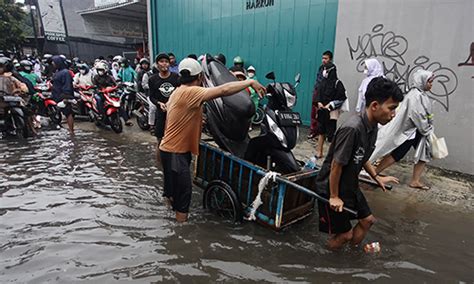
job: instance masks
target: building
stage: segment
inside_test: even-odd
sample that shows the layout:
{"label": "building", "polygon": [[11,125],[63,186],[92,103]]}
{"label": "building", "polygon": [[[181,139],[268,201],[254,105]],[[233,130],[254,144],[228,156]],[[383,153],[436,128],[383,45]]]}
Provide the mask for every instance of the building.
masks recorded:
{"label": "building", "polygon": [[77,57],[89,61],[100,56],[123,54],[133,58],[137,55],[142,55],[147,51],[146,2],[141,0],[31,0],[26,2],[32,9],[34,15],[39,15],[36,31],[36,40],[30,37],[30,44],[34,46],[37,40],[40,53],[64,54],[71,57]]}
{"label": "building", "polygon": [[188,54],[217,53],[222,52],[230,62],[234,56],[240,55],[247,65],[254,65],[261,80],[268,71],[275,71],[278,80],[291,81],[298,72],[303,76],[298,91],[298,102],[295,110],[300,112],[305,124],[309,122],[312,91],[322,52],[329,49],[334,51],[339,76],[346,86],[351,106],[356,104],[358,87],[363,77],[361,65],[364,59],[374,57],[383,62],[387,77],[393,79],[403,88],[410,86],[410,75],[418,68],[426,68],[434,72],[436,77],[431,96],[434,102],[436,134],[446,138],[450,153],[448,158],[433,163],[438,166],[474,175],[474,133],[469,125],[473,120],[472,110],[474,106],[473,91],[474,75],[473,26],[472,14],[474,2],[470,0],[434,0],[430,1],[416,0],[293,0],[186,0],[181,1],[167,0],[154,1],[148,0],[150,43],[152,52],[173,51],[180,59]]}

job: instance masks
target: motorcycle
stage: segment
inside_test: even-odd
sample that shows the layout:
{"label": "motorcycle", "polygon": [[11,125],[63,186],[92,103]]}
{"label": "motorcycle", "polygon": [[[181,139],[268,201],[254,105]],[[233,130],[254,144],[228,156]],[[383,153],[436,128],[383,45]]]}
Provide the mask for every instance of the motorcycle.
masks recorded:
{"label": "motorcycle", "polygon": [[24,110],[22,103],[22,98],[18,96],[12,96],[4,92],[0,92],[0,132],[3,137],[11,136],[16,137],[21,137],[26,138],[29,136],[29,132],[26,120],[27,119]]}
{"label": "motorcycle", "polygon": [[94,95],[93,91],[94,87],[95,86],[84,86],[80,85],[82,86],[77,86],[74,91],[74,97],[77,102],[77,103],[73,105],[73,110],[76,115],[83,116],[89,116],[89,110],[91,106],[92,99]]}
{"label": "motorcycle", "polygon": [[[239,157],[244,157],[249,140],[248,131],[251,123],[251,119],[255,113],[255,106],[251,100],[247,90],[243,90],[233,95],[214,99],[206,102],[205,107],[206,125],[205,125],[218,145],[225,150]],[[212,87],[239,80],[220,62],[208,54],[202,58],[202,63],[204,78],[204,83],[206,87]]]}
{"label": "motorcycle", "polygon": [[52,86],[50,81],[45,81],[44,83],[36,84],[35,89],[36,93],[32,96],[30,102],[32,111],[35,115],[39,115],[44,117],[48,117],[55,125],[60,125],[62,119],[62,115],[57,105],[56,101],[53,100],[51,92]]}
{"label": "motorcycle", "polygon": [[121,90],[122,108],[125,115],[129,118],[131,117],[134,109],[135,109],[135,105],[137,93],[137,86],[135,82],[124,82],[122,83],[121,84]]}
{"label": "motorcycle", "polygon": [[291,111],[296,103],[297,96],[296,89],[300,81],[300,73],[295,78],[295,84],[276,82],[274,73],[272,72],[266,75],[266,78],[274,81],[267,86],[267,93],[268,103],[264,110],[264,117],[262,122],[260,135],[251,139],[245,155],[245,159],[262,167],[266,167],[270,170],[285,174],[295,172],[299,170],[301,165],[293,155],[292,150],[296,145],[299,134],[299,125],[301,125],[301,118],[299,113]]}
{"label": "motorcycle", "polygon": [[121,133],[123,129],[122,122],[119,115],[121,106],[121,99],[120,95],[117,91],[118,86],[108,87],[98,90],[103,96],[104,101],[102,110],[99,109],[95,96],[90,100],[85,103],[89,110],[89,114],[91,121],[95,121],[97,125],[110,125],[113,131],[117,133]]}
{"label": "motorcycle", "polygon": [[148,124],[149,110],[149,103],[147,98],[145,94],[141,92],[136,93],[137,105],[133,111],[133,114],[135,114],[137,121],[138,126],[143,130],[148,130],[150,129],[150,125]]}

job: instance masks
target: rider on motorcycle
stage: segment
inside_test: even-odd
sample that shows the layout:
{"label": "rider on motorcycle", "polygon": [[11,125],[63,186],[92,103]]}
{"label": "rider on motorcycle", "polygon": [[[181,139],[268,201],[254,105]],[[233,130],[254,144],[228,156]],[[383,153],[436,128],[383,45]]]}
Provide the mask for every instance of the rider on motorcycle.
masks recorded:
{"label": "rider on motorcycle", "polygon": [[74,87],[84,86],[89,86],[93,85],[93,75],[89,68],[88,64],[82,63],[84,64],[78,64],[77,69],[78,67],[79,72],[75,75],[73,81]]}
{"label": "rider on motorcycle", "polygon": [[38,75],[33,72],[33,64],[31,61],[27,60],[24,60],[20,61],[20,75],[24,77],[29,80],[32,84],[34,86],[36,86],[37,83],[41,83],[42,81],[40,77],[38,77]]}
{"label": "rider on motorcycle", "polygon": [[98,62],[95,68],[97,73],[93,78],[92,84],[96,86],[99,91],[95,95],[95,98],[97,102],[97,107],[100,113],[103,113],[104,106],[103,105],[104,99],[103,95],[100,91],[102,89],[116,85],[116,83],[113,77],[107,73],[107,67],[106,63]]}
{"label": "rider on motorcycle", "polygon": [[134,82],[134,81],[137,77],[137,75],[135,71],[129,64],[129,62],[127,58],[122,58],[119,62],[121,67],[118,73],[118,76],[122,83],[123,82]]}
{"label": "rider on motorcycle", "polygon": [[11,71],[13,67],[11,60],[7,57],[0,57],[0,92],[5,92],[0,94],[1,95],[5,95],[5,93],[9,95],[13,95],[18,94],[23,92],[24,93],[28,92],[27,86],[17,79],[13,77]]}
{"label": "rider on motorcycle", "polygon": [[142,58],[139,63],[140,63],[137,74],[137,78],[136,79],[139,93],[140,92],[144,92],[144,90],[142,84],[142,80],[144,76],[150,69],[150,63],[148,59],[146,58]]}

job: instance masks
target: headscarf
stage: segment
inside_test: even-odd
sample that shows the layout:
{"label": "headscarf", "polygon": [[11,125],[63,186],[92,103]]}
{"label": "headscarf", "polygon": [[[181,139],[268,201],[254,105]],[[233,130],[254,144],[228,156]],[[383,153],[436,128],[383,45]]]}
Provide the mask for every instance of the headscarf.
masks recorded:
{"label": "headscarf", "polygon": [[433,75],[434,74],[430,71],[429,71],[423,69],[419,69],[413,74],[411,87],[414,88],[416,88],[422,92],[424,92],[428,81]]}
{"label": "headscarf", "polygon": [[364,61],[367,68],[367,77],[363,79],[360,86],[358,90],[358,101],[356,107],[356,112],[360,112],[365,109],[365,93],[367,89],[368,84],[372,81],[371,80],[377,77],[384,76],[382,65],[378,62],[378,60],[374,58],[371,58]]}

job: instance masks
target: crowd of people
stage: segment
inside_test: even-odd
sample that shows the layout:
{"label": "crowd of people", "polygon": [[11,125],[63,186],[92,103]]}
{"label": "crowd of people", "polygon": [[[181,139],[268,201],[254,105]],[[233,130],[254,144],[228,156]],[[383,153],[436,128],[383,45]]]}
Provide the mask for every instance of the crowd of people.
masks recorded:
{"label": "crowd of people", "polygon": [[[332,52],[327,51],[322,54],[322,63],[317,72],[313,93],[310,132],[307,139],[318,139],[315,157],[322,160],[324,154],[323,145],[326,140],[331,143],[317,179],[319,193],[328,198],[330,203],[319,202],[319,226],[321,231],[331,234],[328,244],[330,248],[338,248],[348,242],[356,245],[362,241],[375,220],[365,198],[358,185],[359,174],[363,170],[384,189],[388,182],[398,183],[398,178],[382,175],[383,171],[403,158],[412,147],[416,149],[413,176],[409,186],[414,188],[429,189],[420,179],[425,166],[431,159],[430,136],[433,132],[433,124],[431,103],[426,93],[430,91],[433,81],[433,73],[421,69],[414,73],[411,88],[405,96],[395,83],[384,77],[382,66],[374,57],[365,61],[365,76],[359,87],[356,112],[337,128],[337,121],[342,111],[348,111],[346,90],[338,75]],[[26,57],[16,61],[0,53],[0,91],[11,94],[27,94],[35,91],[31,89],[44,78],[52,78],[52,97],[58,102],[72,96],[75,87],[92,85],[101,88],[115,85],[119,82],[135,82],[139,91],[146,94],[149,104],[149,123],[152,132],[158,139],[156,158],[162,164],[164,173],[164,196],[175,212],[177,221],[182,222],[187,220],[191,200],[192,182],[190,169],[191,155],[197,155],[201,134],[203,103],[218,97],[231,95],[246,88],[257,108],[259,98],[265,95],[266,90],[257,80],[255,67],[251,66],[245,69],[244,61],[240,56],[235,57],[230,70],[239,80],[211,88],[202,88],[202,68],[196,55],[190,54],[178,64],[174,53],[159,53],[152,64],[147,58],[136,59],[134,69],[126,57],[119,56],[97,59],[91,65],[76,58],[69,60],[62,56],[45,55],[41,58]],[[66,106],[63,110],[70,132],[74,133],[74,119],[71,109]],[[355,210],[360,214],[356,218],[343,210],[343,205]],[[222,53],[214,57],[225,65],[227,60]],[[130,117],[122,115],[126,125],[131,125]],[[355,218],[359,220],[353,228],[350,221]],[[104,99],[97,95],[98,104],[102,104]]]}

